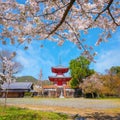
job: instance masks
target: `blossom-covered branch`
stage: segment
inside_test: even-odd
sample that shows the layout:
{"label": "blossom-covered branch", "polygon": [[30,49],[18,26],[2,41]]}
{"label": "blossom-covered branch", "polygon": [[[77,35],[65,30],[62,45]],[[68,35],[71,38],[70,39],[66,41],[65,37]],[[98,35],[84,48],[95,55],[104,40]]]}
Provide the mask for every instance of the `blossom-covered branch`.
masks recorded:
{"label": "blossom-covered branch", "polygon": [[15,76],[14,75],[20,71],[22,67],[20,63],[13,61],[13,60],[15,53],[13,53],[6,51],[0,51],[0,82],[1,80],[0,84],[2,84],[4,82],[10,83],[15,80]]}
{"label": "blossom-covered branch", "polygon": [[83,39],[81,36],[81,31],[88,33],[88,30],[92,28],[99,28],[103,31],[95,44],[98,45],[103,41],[105,41],[111,37],[111,32],[114,32],[120,25],[120,1],[118,0],[90,0],[92,1],[86,0],[33,0],[26,0],[24,4],[21,4],[14,0],[10,0],[4,1],[5,0],[0,0],[0,38],[3,44],[7,44],[6,40],[7,42],[8,38],[11,42],[11,44],[21,44],[25,43],[29,44],[34,40],[45,40],[45,39],[54,41],[58,42],[59,45],[63,45],[64,41],[68,40],[76,44],[80,49],[82,46],[84,54],[88,55],[89,60],[93,60],[93,56],[90,56],[91,50],[88,50],[85,46],[82,40]]}

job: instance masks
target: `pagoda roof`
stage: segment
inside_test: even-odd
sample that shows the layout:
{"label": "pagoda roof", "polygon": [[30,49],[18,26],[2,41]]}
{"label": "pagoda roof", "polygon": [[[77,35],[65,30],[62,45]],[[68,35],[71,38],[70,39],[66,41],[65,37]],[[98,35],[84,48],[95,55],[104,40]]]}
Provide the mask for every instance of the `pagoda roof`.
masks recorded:
{"label": "pagoda roof", "polygon": [[50,79],[50,77],[53,78],[65,78],[63,79],[67,78],[71,78],[71,76],[68,76],[58,75],[56,76],[49,76]]}
{"label": "pagoda roof", "polygon": [[64,73],[68,72],[69,68],[67,67],[66,67],[59,65],[60,66],[52,67],[52,72],[56,73],[60,73],[58,72],[63,73]]}
{"label": "pagoda roof", "polygon": [[49,80],[52,81],[60,81],[58,80],[68,81],[72,78],[69,76],[65,77],[67,76],[49,76]]}

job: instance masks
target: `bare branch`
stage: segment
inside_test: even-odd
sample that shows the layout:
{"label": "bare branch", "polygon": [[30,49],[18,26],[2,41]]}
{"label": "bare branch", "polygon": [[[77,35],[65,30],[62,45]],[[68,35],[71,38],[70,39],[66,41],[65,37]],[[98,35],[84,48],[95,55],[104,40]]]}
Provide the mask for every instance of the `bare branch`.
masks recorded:
{"label": "bare branch", "polygon": [[47,38],[57,30],[62,24],[65,20],[66,17],[68,13],[75,1],[76,0],[71,0],[68,6],[65,11],[61,20],[58,24],[49,34],[46,38]]}
{"label": "bare branch", "polygon": [[55,13],[63,8],[64,8],[70,4],[71,3],[69,3],[65,5],[61,7],[60,7],[56,10],[50,13],[48,13],[40,15],[39,14],[39,18],[40,16],[44,16],[51,15]]}
{"label": "bare branch", "polygon": [[[73,27],[66,21],[65,22],[72,30],[73,32],[74,30],[74,34],[78,42],[77,46],[79,43],[81,47],[85,50],[86,50],[82,43],[80,41],[76,33],[75,32]],[[79,46],[78,45],[78,47],[79,47]]]}
{"label": "bare branch", "polygon": [[101,12],[99,12],[97,16],[94,20],[92,24],[89,25],[86,29],[90,28],[95,21],[97,21],[97,20],[100,16],[100,15],[110,8],[110,7],[112,4],[114,0],[110,0],[107,6],[106,5],[106,9],[105,7]]}
{"label": "bare branch", "polygon": [[66,38],[59,34],[60,33],[55,32],[55,34],[59,36],[60,38],[64,39]]}
{"label": "bare branch", "polygon": [[109,9],[109,8],[114,0],[110,0],[108,4],[105,9],[104,9],[99,13],[98,14],[96,18],[95,17],[94,21],[98,21],[97,20],[102,13]]}
{"label": "bare branch", "polygon": [[120,26],[117,22],[116,24],[116,22],[109,8],[108,7],[108,12],[111,17],[113,21],[116,25],[116,26]]}

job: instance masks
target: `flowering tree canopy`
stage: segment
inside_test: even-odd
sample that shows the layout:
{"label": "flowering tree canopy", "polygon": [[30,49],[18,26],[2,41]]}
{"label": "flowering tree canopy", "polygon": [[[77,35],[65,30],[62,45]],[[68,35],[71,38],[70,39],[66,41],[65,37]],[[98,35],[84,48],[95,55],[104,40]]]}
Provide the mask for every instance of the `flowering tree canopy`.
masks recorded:
{"label": "flowering tree canopy", "polygon": [[[101,28],[103,31],[95,45],[98,45],[103,41],[111,37],[111,32],[116,30],[117,27],[120,26],[120,1],[118,0],[26,0],[24,5],[17,2],[15,1],[17,0],[0,0],[0,40],[1,38],[3,44],[7,43],[8,39],[10,40],[11,44],[15,44],[16,42],[20,44],[25,43],[27,42],[28,44],[33,40],[44,40],[46,39],[59,42],[58,43],[58,45],[62,45],[66,39],[77,44],[80,49],[83,48],[84,50],[83,54],[88,55],[89,60],[93,58],[89,55],[89,51],[92,47],[88,48],[84,45],[82,38],[81,40],[81,31],[84,31],[86,34],[89,29],[94,28]],[[95,55],[93,52],[93,56]]]}
{"label": "flowering tree canopy", "polygon": [[5,81],[9,83],[11,83],[11,82],[12,78],[11,80],[13,73],[13,69],[12,71],[14,64],[15,63],[9,60],[5,57],[3,57],[3,68],[4,66],[3,70],[3,74],[1,71],[0,76],[0,80]]}
{"label": "flowering tree canopy", "polygon": [[10,83],[14,80],[15,80],[14,74],[16,74],[22,67],[20,64],[20,63],[13,61],[14,56],[13,55],[13,54],[8,53],[10,52],[4,51],[0,51],[0,84],[2,84],[4,82]]}
{"label": "flowering tree canopy", "polygon": [[102,93],[103,85],[102,80],[101,80],[99,75],[96,73],[90,76],[85,79],[84,79],[83,83],[80,84],[80,88],[81,87],[84,94],[91,93],[93,96],[93,93],[95,93],[99,96],[100,93]]}

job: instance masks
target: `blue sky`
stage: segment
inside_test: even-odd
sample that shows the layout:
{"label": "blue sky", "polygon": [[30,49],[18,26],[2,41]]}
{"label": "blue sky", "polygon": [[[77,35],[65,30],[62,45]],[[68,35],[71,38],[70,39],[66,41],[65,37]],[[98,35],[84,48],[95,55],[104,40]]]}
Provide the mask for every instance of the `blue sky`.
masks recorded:
{"label": "blue sky", "polygon": [[[56,42],[53,42],[45,40],[46,41],[34,41],[29,45],[29,49],[28,50],[24,50],[22,45],[17,48],[16,47],[16,46],[8,44],[9,45],[1,45],[1,50],[5,50],[16,51],[17,53],[16,60],[22,64],[23,66],[23,70],[16,76],[21,76],[28,75],[38,78],[38,77],[40,70],[41,69],[42,69],[43,75],[43,79],[48,79],[49,74],[50,75],[53,75],[51,71],[51,67],[59,65],[60,58],[61,58],[61,62],[63,66],[69,66],[69,62],[73,59],[74,59],[80,56],[81,54],[81,50],[78,49],[77,46],[72,43],[68,41],[67,41],[62,45],[64,46],[58,46]],[[120,66],[120,29],[118,29],[114,34],[113,32],[112,38],[108,40],[108,42],[103,43],[102,42],[100,46],[96,46],[95,47],[95,43],[98,37],[98,35],[100,31],[95,29],[91,30],[90,30],[89,34],[86,35],[87,42],[85,42],[89,45],[90,45],[94,46],[95,51],[99,54],[95,57],[96,63],[91,63],[90,68],[91,68],[97,71],[97,72],[104,73],[106,69],[108,69],[113,66]],[[40,45],[44,45],[42,49],[40,46]]]}
{"label": "blue sky", "polygon": [[[61,62],[63,66],[69,66],[69,62],[73,59],[74,59],[80,56],[81,54],[81,50],[78,49],[77,46],[72,43],[68,41],[67,41],[62,45],[64,46],[58,46],[57,43],[45,40],[46,41],[34,41],[29,45],[29,49],[28,50],[24,50],[22,45],[17,48],[15,47],[17,46],[9,44],[7,45],[2,45],[0,42],[0,50],[5,50],[16,51],[17,53],[16,60],[22,64],[23,65],[23,69],[19,74],[18,72],[17,76],[23,76],[28,75],[38,78],[39,73],[42,68],[43,75],[43,79],[48,79],[49,74],[50,75],[53,75],[51,71],[51,67],[59,65],[59,61],[61,57]],[[93,49],[99,54],[95,57],[96,63],[91,63],[90,68],[91,68],[97,71],[97,72],[104,73],[106,69],[108,69],[113,66],[120,66],[120,29],[117,29],[116,32],[113,33],[112,38],[108,40],[108,42],[103,43],[102,42],[100,46],[95,46],[95,44],[99,36],[99,33],[102,32],[98,29],[92,29],[88,32],[90,33],[83,36],[87,39],[86,44],[91,45],[95,48]],[[20,3],[24,3],[23,0],[16,0],[19,1]],[[40,45],[43,45],[43,48],[40,47]]]}

